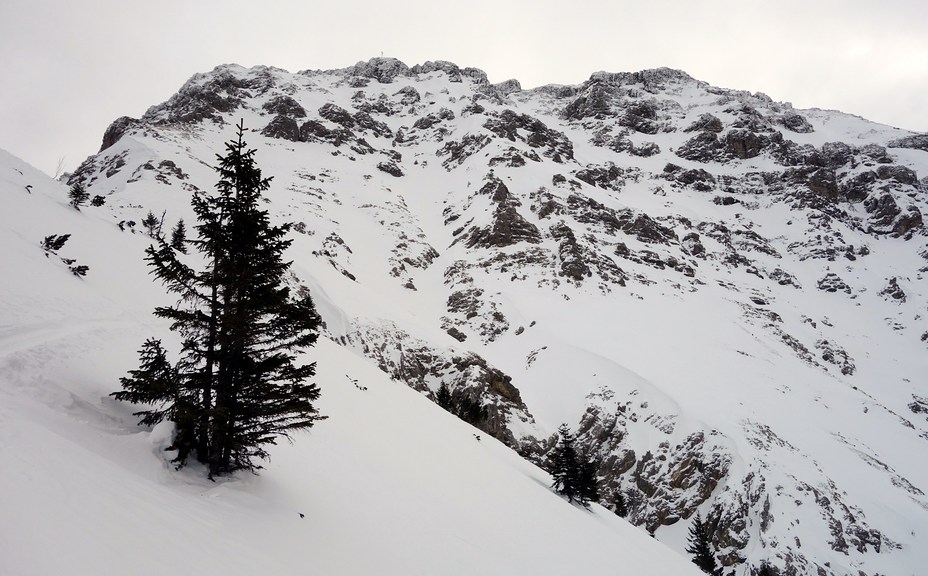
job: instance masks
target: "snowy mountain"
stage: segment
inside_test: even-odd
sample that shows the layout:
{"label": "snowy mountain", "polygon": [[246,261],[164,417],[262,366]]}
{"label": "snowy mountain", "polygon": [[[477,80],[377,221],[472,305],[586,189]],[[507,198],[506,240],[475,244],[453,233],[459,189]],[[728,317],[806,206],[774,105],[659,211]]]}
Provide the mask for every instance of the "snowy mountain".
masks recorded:
{"label": "snowy mountain", "polygon": [[[922,541],[928,528],[928,466],[922,456],[928,440],[928,292],[923,278],[928,269],[928,137],[833,111],[799,110],[765,96],[710,86],[672,69],[593,74],[583,85],[522,89],[516,80],[491,85],[482,71],[439,61],[413,66],[381,57],[343,70],[289,72],[275,68],[223,66],[191,78],[175,96],[138,119],[119,118],[104,133],[102,149],[70,175],[107,204],[78,212],[67,205],[64,187],[4,156],[4,268],[18,271],[2,281],[0,360],[4,461],[21,462],[1,475],[10,536],[14,573],[44,573],[73,561],[33,556],[45,525],[91,568],[114,559],[86,557],[96,540],[115,538],[142,556],[156,554],[152,539],[168,538],[190,548],[227,549],[227,534],[191,535],[189,521],[226,526],[243,542],[260,537],[282,572],[317,557],[332,573],[362,573],[387,564],[412,573],[457,573],[491,565],[500,573],[615,573],[617,565],[657,575],[690,569],[686,560],[661,549],[646,533],[681,553],[695,512],[708,519],[725,574],[752,574],[766,561],[781,574],[914,574],[928,559]],[[216,184],[212,164],[242,118],[264,174],[274,176],[267,207],[278,221],[294,221],[293,284],[308,287],[325,322],[327,340],[315,348],[327,420],[291,447],[280,447],[264,475],[212,485],[192,471],[173,472],[161,454],[166,430],[136,432],[129,410],[106,399],[147,335],[168,333],[149,310],[171,299],[149,278],[140,254],[149,241],[138,224],[149,211],[164,216],[164,228],[192,218],[189,196]],[[596,457],[604,507],[623,499],[633,530],[601,507],[587,513],[550,494],[546,475],[530,463],[543,463],[561,421],[577,430],[583,447]],[[443,382],[455,397],[484,405],[471,429],[431,403]],[[45,235],[71,233],[60,255],[90,267],[83,279],[37,246]],[[267,560],[261,552],[229,567],[245,574]],[[371,557],[356,555],[358,541],[371,542]]]}

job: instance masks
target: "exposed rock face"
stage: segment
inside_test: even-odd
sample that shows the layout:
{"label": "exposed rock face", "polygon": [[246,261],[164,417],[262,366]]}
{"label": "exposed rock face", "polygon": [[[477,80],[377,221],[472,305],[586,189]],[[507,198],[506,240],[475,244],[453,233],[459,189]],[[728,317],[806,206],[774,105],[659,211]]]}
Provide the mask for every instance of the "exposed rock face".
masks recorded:
{"label": "exposed rock face", "polygon": [[296,121],[291,117],[281,114],[275,117],[262,131],[262,135],[273,138],[278,138],[293,141],[302,141],[300,128]]}
{"label": "exposed rock face", "polygon": [[799,133],[809,133],[814,131],[813,126],[801,115],[795,112],[789,112],[784,114],[780,121],[784,127],[791,131]]}
{"label": "exposed rock face", "polygon": [[358,324],[352,332],[343,337],[344,343],[373,358],[386,373],[415,389],[425,393],[435,402],[439,386],[443,383],[447,385],[455,398],[465,397],[483,408],[478,420],[471,423],[482,431],[514,448],[518,445],[511,427],[520,423],[532,423],[532,418],[522,401],[519,391],[512,383],[512,378],[491,365],[484,358],[472,353],[462,353],[454,349],[437,349],[390,324],[378,325]]}
{"label": "exposed rock face", "polygon": [[402,170],[393,162],[382,162],[378,163],[377,168],[382,171],[394,177],[402,177],[404,174]]}
{"label": "exposed rock face", "polygon": [[263,69],[251,77],[244,77],[238,73],[241,68],[236,66],[219,66],[210,73],[194,75],[171,99],[161,105],[150,108],[141,119],[158,124],[179,123],[194,123],[206,120],[222,122],[222,114],[232,112],[242,105],[245,98],[265,92],[273,82]]}
{"label": "exposed rock face", "polygon": [[664,175],[667,179],[685,186],[690,186],[697,191],[707,192],[716,188],[716,178],[710,173],[703,169],[693,169],[685,170],[678,166],[669,162],[664,168]]}
{"label": "exposed rock face", "polygon": [[487,136],[483,134],[466,134],[462,140],[458,141],[449,141],[435,153],[438,157],[447,156],[447,158],[443,160],[442,165],[449,171],[463,164],[465,160],[474,155],[485,147],[490,143],[491,139]]}
{"label": "exposed rock face", "polygon": [[473,228],[467,238],[465,243],[468,248],[479,247],[487,248],[494,247],[500,248],[514,245],[522,242],[535,243],[541,242],[540,230],[518,213],[517,208],[522,204],[510,194],[508,188],[500,180],[491,180],[481,189],[480,193],[490,195],[493,201],[497,206],[490,225],[485,227]]}
{"label": "exposed rock face", "polygon": [[[925,138],[824,110],[799,111],[764,95],[712,87],[679,71],[660,69],[628,74],[595,73],[581,85],[524,89],[514,80],[491,85],[484,72],[440,60],[413,66],[382,57],[346,69],[292,74],[278,69],[225,66],[191,79],[177,95],[137,120],[121,117],[106,131],[102,153],[85,161],[69,179],[111,197],[117,222],[137,218],[139,199],[205,190],[204,168],[245,110],[262,124],[249,127],[249,145],[273,148],[278,171],[268,206],[271,217],[294,221],[304,265],[325,270],[330,337],[370,357],[391,375],[433,399],[441,382],[470,422],[541,464],[553,445],[551,431],[531,422],[532,393],[544,386],[567,407],[543,416],[578,426],[579,446],[598,459],[602,503],[613,508],[621,495],[631,521],[670,541],[685,532],[696,509],[708,520],[718,560],[730,574],[752,574],[768,560],[780,574],[892,574],[893,554],[914,554],[914,539],[871,512],[885,504],[912,526],[925,523],[909,509],[928,510],[922,478],[905,478],[891,439],[911,452],[928,437],[928,405],[915,386],[928,336],[921,324],[926,308],[928,173]],[[393,298],[380,321],[355,310],[343,293]],[[857,477],[871,477],[880,491],[879,502],[859,489]],[[854,340],[858,316],[869,327],[866,342]],[[435,306],[405,303],[407,293]],[[881,430],[880,436],[865,436],[857,426]],[[830,139],[802,136],[818,130]],[[817,461],[821,446],[833,452]]]}
{"label": "exposed rock face", "polygon": [[374,79],[383,84],[387,84],[392,83],[395,78],[399,76],[411,76],[413,73],[406,64],[394,58],[388,58],[381,57],[377,58],[373,58],[366,62],[359,62],[352,67],[348,68],[347,72],[352,75],[361,77]]}
{"label": "exposed rock face", "polygon": [[560,241],[559,247],[560,273],[561,274],[579,282],[592,275],[592,271],[584,260],[582,251],[576,239],[574,232],[564,224],[562,223],[551,227],[551,232],[552,236]]}
{"label": "exposed rock face", "polygon": [[698,162],[723,161],[727,158],[727,154],[725,146],[714,132],[708,131],[703,131],[691,138],[676,150],[676,155],[681,158]]}
{"label": "exposed rock face", "polygon": [[891,148],[907,148],[920,150],[928,152],[928,134],[919,134],[896,139],[888,142],[887,146]]}
{"label": "exposed rock face", "polygon": [[874,196],[869,197],[864,203],[867,212],[871,215],[869,221],[871,231],[882,234],[891,234],[897,237],[907,236],[913,230],[923,228],[923,221],[921,213],[916,207],[912,206],[904,213],[899,207],[893,195],[887,193],[878,197]]}
{"label": "exposed rock face", "polygon": [[349,129],[354,127],[355,123],[354,119],[348,111],[337,105],[332,103],[328,103],[319,108],[318,112],[319,116],[325,119]]}
{"label": "exposed rock face", "polygon": [[266,111],[273,114],[288,116],[292,118],[304,118],[306,115],[306,111],[296,100],[289,96],[285,95],[278,95],[268,100],[262,107]]}
{"label": "exposed rock face", "polygon": [[[520,115],[508,109],[502,112],[498,117],[487,120],[483,127],[500,137],[513,141],[523,141],[533,148],[541,148],[543,155],[550,158],[554,161],[560,163],[573,159],[573,145],[563,133],[549,129],[544,123],[525,114]],[[528,131],[528,136],[521,136],[520,131]]]}
{"label": "exposed rock face", "polygon": [[720,133],[723,129],[723,123],[715,116],[708,113],[703,113],[691,125],[684,130],[686,132],[701,131],[713,133]]}
{"label": "exposed rock face", "polygon": [[888,284],[880,293],[884,298],[902,303],[906,302],[906,294],[899,285],[897,277],[891,277]]}
{"label": "exposed rock face", "polygon": [[103,151],[115,144],[127,131],[140,124],[138,120],[129,117],[123,116],[111,123],[104,133],[102,143],[99,152]]}
{"label": "exposed rock face", "polygon": [[731,154],[738,158],[743,159],[752,158],[760,154],[761,150],[771,141],[765,136],[749,131],[740,129],[736,129],[727,133],[725,140],[726,145]]}
{"label": "exposed rock face", "polygon": [[840,277],[833,273],[830,273],[818,281],[818,288],[827,292],[843,292],[847,294],[851,294],[851,289]]}

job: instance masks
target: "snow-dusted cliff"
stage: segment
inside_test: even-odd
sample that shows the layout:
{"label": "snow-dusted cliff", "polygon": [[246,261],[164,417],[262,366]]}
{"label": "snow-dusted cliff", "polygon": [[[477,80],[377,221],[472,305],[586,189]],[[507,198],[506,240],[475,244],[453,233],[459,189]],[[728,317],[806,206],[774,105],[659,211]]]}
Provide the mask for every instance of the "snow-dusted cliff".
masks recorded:
{"label": "snow-dusted cliff", "polygon": [[[338,363],[358,355],[432,400],[441,382],[488,408],[475,424],[531,461],[541,462],[561,421],[579,429],[581,444],[598,457],[604,506],[623,495],[630,520],[682,553],[689,521],[697,510],[709,519],[725,574],[750,574],[764,561],[786,574],[914,574],[928,559],[920,544],[928,527],[928,466],[922,457],[928,440],[928,287],[928,240],[922,215],[928,213],[928,138],[833,111],[797,110],[762,95],[716,88],[669,68],[620,74],[596,73],[583,85],[522,89],[516,80],[491,85],[483,72],[440,61],[411,67],[392,59],[375,59],[343,70],[291,72],[273,68],[226,66],[193,77],[175,96],[138,119],[120,118],[105,131],[102,149],[70,177],[108,201],[79,215],[112,237],[113,253],[73,241],[76,259],[92,263],[81,293],[104,273],[126,279],[134,315],[165,298],[147,284],[137,255],[145,242],[136,224],[150,211],[165,215],[165,228],[190,215],[189,195],[215,184],[211,163],[242,118],[264,174],[274,176],[268,207],[275,219],[295,222],[293,281],[309,288],[326,323],[328,368],[318,379],[323,391],[348,384]],[[55,314],[8,309],[2,321],[18,334],[27,322],[52,321]],[[401,423],[417,439],[431,436],[436,426],[416,411]],[[448,452],[452,467],[482,478],[466,458]],[[129,340],[112,375],[132,367]],[[337,424],[335,413],[326,426],[349,435],[351,420]],[[291,450],[314,452],[315,437]],[[54,231],[41,229],[20,250]],[[101,393],[116,381],[94,384]],[[105,285],[117,295],[119,279]]]}

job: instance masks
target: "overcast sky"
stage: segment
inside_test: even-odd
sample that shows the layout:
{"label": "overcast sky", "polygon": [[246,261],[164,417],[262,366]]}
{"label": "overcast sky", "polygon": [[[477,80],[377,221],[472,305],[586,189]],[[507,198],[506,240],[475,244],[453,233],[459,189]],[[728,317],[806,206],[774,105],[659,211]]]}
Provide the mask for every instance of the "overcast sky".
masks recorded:
{"label": "overcast sky", "polygon": [[525,89],[548,83],[578,84],[600,69],[618,73],[668,65],[717,86],[764,92],[776,100],[792,102],[795,106],[837,109],[906,129],[928,132],[928,0],[672,0],[627,1],[573,0],[472,0],[465,2],[426,0],[239,1],[235,0],[0,0],[0,147],[53,174],[62,156],[67,171],[98,150],[105,127],[120,115],[139,117],[149,106],[166,100],[192,75],[222,63],[265,64],[290,70],[342,68],[383,53],[412,65],[437,58],[486,70],[492,83],[516,77]]}

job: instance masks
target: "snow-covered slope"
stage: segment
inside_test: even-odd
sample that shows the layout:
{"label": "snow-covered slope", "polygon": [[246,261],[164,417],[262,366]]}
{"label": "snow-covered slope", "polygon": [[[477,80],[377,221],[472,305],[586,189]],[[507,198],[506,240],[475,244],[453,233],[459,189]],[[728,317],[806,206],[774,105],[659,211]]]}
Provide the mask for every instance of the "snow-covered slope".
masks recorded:
{"label": "snow-covered slope", "polygon": [[[699,574],[690,562],[603,508],[582,509],[552,494],[548,475],[494,439],[483,436],[404,385],[388,379],[375,365],[351,350],[325,339],[312,352],[325,393],[319,407],[329,418],[291,445],[274,447],[271,463],[260,477],[244,475],[214,483],[195,464],[177,473],[164,457],[170,431],[166,424],[147,432],[137,428],[130,408],[108,398],[118,379],[134,363],[135,349],[146,336],[167,333],[150,315],[151,306],[167,298],[149,279],[141,257],[148,238],[120,232],[103,210],[76,211],[65,202],[66,187],[0,151],[0,241],[4,247],[0,343],[0,574],[21,576],[55,574],[405,574],[613,574],[620,570],[654,574]],[[56,254],[46,256],[38,242],[48,234],[72,234],[59,253],[91,267],[85,278],[74,276]]]}
{"label": "snow-covered slope", "polygon": [[[226,66],[195,76],[169,101],[151,108],[141,119],[120,118],[106,130],[102,149],[70,177],[107,199],[106,207],[86,209],[79,215],[113,236],[112,248],[80,247],[77,232],[62,253],[92,267],[76,291],[120,285],[101,268],[146,243],[137,223],[150,211],[165,215],[165,228],[190,215],[189,196],[216,182],[210,165],[242,118],[263,171],[275,177],[268,205],[275,218],[296,222],[292,250],[294,281],[309,286],[327,326],[330,343],[371,359],[381,371],[432,399],[441,382],[488,407],[477,426],[533,462],[541,462],[561,421],[579,429],[581,443],[600,459],[599,478],[607,507],[622,494],[631,521],[682,552],[688,524],[696,510],[709,520],[725,574],[750,574],[766,561],[785,574],[914,574],[928,559],[921,542],[928,527],[928,465],[922,457],[928,438],[928,288],[928,244],[922,215],[928,211],[928,141],[922,136],[833,111],[798,110],[760,94],[715,88],[672,69],[593,75],[585,84],[522,90],[515,80],[491,85],[481,71],[435,61],[411,68],[393,59],[374,59],[347,69],[291,73],[275,68]],[[97,397],[111,391],[115,377],[133,366],[133,348],[158,327],[144,313],[165,296],[142,281],[107,307],[139,337],[119,339],[123,347]],[[350,383],[338,369],[319,379],[323,391]],[[142,264],[127,257],[125,277],[143,278]],[[22,240],[25,252],[46,234],[70,232],[44,229]],[[43,290],[20,278],[22,293],[41,301]],[[293,449],[312,451],[315,437]],[[26,323],[9,311],[14,329]]]}

